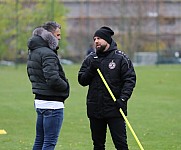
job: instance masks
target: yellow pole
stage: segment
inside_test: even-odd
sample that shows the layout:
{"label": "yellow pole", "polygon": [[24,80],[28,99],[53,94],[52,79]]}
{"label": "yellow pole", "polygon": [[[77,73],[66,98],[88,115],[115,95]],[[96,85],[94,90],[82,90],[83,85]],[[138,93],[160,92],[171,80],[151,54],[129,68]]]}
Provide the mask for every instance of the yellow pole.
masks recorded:
{"label": "yellow pole", "polygon": [[[139,140],[135,133],[128,120],[121,108],[119,109],[121,110],[119,110],[125,121],[128,126],[136,141],[141,150],[145,150],[144,149]],[[116,101],[116,99],[114,95],[108,85],[100,70],[98,68],[97,70],[102,80],[105,85],[113,100]]]}

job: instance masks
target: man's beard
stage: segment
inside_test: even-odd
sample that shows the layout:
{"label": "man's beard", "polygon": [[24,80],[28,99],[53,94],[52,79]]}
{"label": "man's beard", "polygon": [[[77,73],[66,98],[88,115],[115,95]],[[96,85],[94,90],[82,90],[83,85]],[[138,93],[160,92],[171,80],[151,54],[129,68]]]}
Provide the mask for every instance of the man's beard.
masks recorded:
{"label": "man's beard", "polygon": [[103,53],[107,45],[100,45],[100,47],[96,47],[96,53]]}

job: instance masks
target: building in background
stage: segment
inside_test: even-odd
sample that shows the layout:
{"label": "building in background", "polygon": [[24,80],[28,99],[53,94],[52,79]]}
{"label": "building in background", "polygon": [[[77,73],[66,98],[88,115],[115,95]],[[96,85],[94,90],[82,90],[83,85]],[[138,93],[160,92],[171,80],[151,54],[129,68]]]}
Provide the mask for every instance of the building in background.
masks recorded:
{"label": "building in background", "polygon": [[104,25],[110,26],[117,34],[114,36],[119,48],[127,53],[133,59],[135,53],[140,52],[150,52],[158,54],[162,54],[165,51],[177,51],[180,55],[181,43],[181,0],[115,0],[62,0],[64,6],[68,8],[69,12],[67,15],[67,28],[69,45],[67,46],[70,55],[70,57],[74,57],[79,60],[84,58],[88,44],[92,41],[92,37],[95,30]]}
{"label": "building in background", "polygon": [[[6,29],[2,28],[1,31],[3,33],[0,38],[2,43],[6,42],[11,44],[5,44],[1,47],[0,56],[3,60],[5,54],[10,59],[16,58],[26,60],[26,54],[27,50],[25,48],[26,38],[30,31],[36,24],[44,19],[47,20],[55,20],[63,24],[62,37],[62,50],[60,51],[62,58],[70,59],[76,62],[79,62],[83,60],[86,54],[88,45],[93,41],[93,35],[96,30],[102,26],[110,26],[115,32],[114,39],[118,45],[119,49],[127,53],[131,59],[138,63],[142,60],[150,61],[153,60],[151,64],[160,63],[172,63],[181,62],[181,0],[51,0],[47,1],[39,0],[33,0],[29,1],[25,0],[18,0],[14,1],[8,0],[0,0],[1,6],[8,9],[2,9],[1,13],[2,17],[1,24],[9,28]],[[12,31],[10,35],[5,34],[4,30]],[[64,21],[66,19],[66,28],[65,30]],[[4,13],[4,10],[8,10],[8,13]],[[18,53],[23,51],[26,53]],[[156,56],[156,62],[154,58],[152,58]],[[21,34],[22,31],[25,34]],[[12,27],[8,25],[12,25]]]}

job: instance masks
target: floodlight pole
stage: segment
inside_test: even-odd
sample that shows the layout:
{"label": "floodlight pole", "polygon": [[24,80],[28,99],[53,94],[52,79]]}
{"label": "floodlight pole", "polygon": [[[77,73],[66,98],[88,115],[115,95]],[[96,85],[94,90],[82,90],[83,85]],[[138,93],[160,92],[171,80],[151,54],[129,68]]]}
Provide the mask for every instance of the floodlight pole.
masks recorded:
{"label": "floodlight pole", "polygon": [[18,51],[19,37],[19,10],[18,6],[19,4],[19,0],[16,0],[16,42],[15,55],[15,64],[17,68],[17,66],[18,61],[17,63],[18,59],[17,61],[18,57],[17,59],[18,55]]}
{"label": "floodlight pole", "polygon": [[[160,12],[159,14],[160,5],[160,1],[158,0],[156,2],[156,3],[157,18],[155,19],[157,19],[156,24],[156,42],[157,56],[157,62],[159,62],[159,40],[160,34],[159,29],[160,15],[159,16]],[[157,64],[158,66],[158,63]]]}
{"label": "floodlight pole", "polygon": [[52,21],[54,21],[54,0],[51,0],[51,13],[50,11]]}

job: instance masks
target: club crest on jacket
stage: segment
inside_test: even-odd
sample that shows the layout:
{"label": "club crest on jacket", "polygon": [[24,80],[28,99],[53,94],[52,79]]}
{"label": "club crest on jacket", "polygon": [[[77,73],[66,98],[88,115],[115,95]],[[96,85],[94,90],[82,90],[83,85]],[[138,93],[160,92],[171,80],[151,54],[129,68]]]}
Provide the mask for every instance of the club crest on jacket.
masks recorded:
{"label": "club crest on jacket", "polygon": [[114,69],[116,67],[116,63],[112,60],[109,64],[109,68],[112,69]]}

